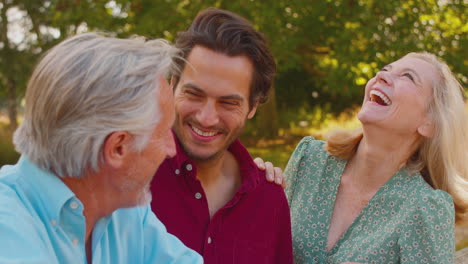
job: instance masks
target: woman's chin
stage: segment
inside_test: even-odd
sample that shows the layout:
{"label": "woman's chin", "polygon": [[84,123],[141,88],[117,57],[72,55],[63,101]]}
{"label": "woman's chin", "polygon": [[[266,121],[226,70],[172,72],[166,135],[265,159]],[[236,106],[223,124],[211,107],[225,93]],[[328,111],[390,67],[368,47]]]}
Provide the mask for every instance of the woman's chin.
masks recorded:
{"label": "woman's chin", "polygon": [[363,109],[361,109],[357,115],[357,119],[361,122],[362,125],[372,122],[375,118],[376,117],[371,114],[373,113],[368,113],[370,112]]}

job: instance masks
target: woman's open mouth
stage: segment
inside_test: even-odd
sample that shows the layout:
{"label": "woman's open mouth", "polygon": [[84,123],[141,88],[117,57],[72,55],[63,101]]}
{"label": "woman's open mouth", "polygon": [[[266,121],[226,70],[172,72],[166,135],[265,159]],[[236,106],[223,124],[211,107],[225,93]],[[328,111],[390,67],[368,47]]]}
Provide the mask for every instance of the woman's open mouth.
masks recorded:
{"label": "woman's open mouth", "polygon": [[383,106],[388,106],[392,104],[392,102],[386,94],[378,90],[374,89],[373,88],[370,92],[370,99],[371,101]]}

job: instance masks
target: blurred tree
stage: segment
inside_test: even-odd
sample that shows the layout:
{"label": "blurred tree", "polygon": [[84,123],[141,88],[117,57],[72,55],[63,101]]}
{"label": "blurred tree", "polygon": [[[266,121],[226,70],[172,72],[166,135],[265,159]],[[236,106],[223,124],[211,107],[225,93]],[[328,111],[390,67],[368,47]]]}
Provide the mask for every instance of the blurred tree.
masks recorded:
{"label": "blurred tree", "polygon": [[15,130],[17,126],[17,118],[18,104],[24,93],[27,81],[38,58],[41,54],[59,41],[71,34],[97,29],[115,31],[123,26],[118,17],[113,17],[105,6],[108,1],[77,0],[73,1],[63,0],[50,1],[26,0],[0,0],[0,102],[4,101],[7,106],[11,131]]}
{"label": "blurred tree", "polygon": [[[299,82],[314,83],[309,90],[301,90],[297,93],[304,95],[301,99],[320,106],[331,105],[331,110],[337,113],[354,104],[361,104],[364,84],[383,66],[399,58],[408,52],[427,50],[445,59],[466,87],[467,81],[467,65],[466,54],[468,54],[467,35],[468,30],[466,4],[463,0],[413,0],[391,1],[357,0],[327,0],[303,1],[290,1],[289,10],[298,18],[291,27],[297,29],[297,33],[294,37],[299,39],[296,52],[302,55],[300,60],[296,62],[305,74]],[[302,87],[291,79],[289,72],[283,68],[277,81],[284,83],[290,82],[293,87]],[[287,97],[293,96],[289,87],[282,85],[277,86],[285,91],[278,93]],[[287,106],[301,105],[296,102]],[[294,102],[286,98],[285,102]]]}
{"label": "blurred tree", "polygon": [[250,20],[256,28],[267,36],[278,65],[277,81],[269,103],[261,108],[256,121],[260,134],[272,136],[277,134],[277,124],[288,127],[289,123],[278,120],[277,111],[290,112],[317,107],[334,113],[338,113],[361,102],[365,83],[384,65],[395,60],[410,51],[428,50],[445,59],[465,86],[468,82],[467,74],[468,32],[466,0],[404,0],[386,1],[364,0],[282,0],[275,1],[245,0],[93,0],[0,0],[0,103],[7,101],[11,120],[15,120],[17,104],[24,94],[24,88],[32,66],[42,52],[68,35],[91,30],[106,31],[122,37],[138,34],[152,38],[163,37],[174,42],[178,32],[186,29],[199,11],[209,6],[224,8],[240,14]]}

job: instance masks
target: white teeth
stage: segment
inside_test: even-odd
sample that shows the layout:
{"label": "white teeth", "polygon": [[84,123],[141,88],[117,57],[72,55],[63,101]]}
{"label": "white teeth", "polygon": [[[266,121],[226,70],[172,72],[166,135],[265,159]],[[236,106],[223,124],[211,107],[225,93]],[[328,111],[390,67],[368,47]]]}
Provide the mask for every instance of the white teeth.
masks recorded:
{"label": "white teeth", "polygon": [[193,126],[191,126],[192,130],[196,132],[198,134],[202,136],[208,137],[209,136],[213,136],[217,134],[217,132],[204,132],[197,128]]}
{"label": "white teeth", "polygon": [[[382,99],[382,101],[388,106],[389,104],[390,106],[392,102],[391,101],[386,95],[381,92],[377,90],[371,90],[370,93],[371,96],[373,95],[377,96]],[[373,101],[374,101],[373,99],[372,101],[372,97],[371,98],[372,102]]]}

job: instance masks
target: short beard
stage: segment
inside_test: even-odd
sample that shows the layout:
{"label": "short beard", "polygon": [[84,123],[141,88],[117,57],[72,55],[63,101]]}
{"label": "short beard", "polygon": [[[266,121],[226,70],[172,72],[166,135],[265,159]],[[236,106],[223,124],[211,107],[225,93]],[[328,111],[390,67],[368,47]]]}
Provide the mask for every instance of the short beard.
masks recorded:
{"label": "short beard", "polygon": [[194,161],[206,162],[209,161],[215,160],[220,158],[223,154],[226,151],[235,139],[230,142],[229,143],[229,144],[221,149],[217,152],[209,156],[200,156],[186,148],[184,144],[181,141],[181,145],[188,157]]}
{"label": "short beard", "polygon": [[[138,193],[138,197],[126,207],[145,206],[150,204],[152,200],[152,195],[150,189],[150,184],[148,184]],[[130,193],[134,192],[137,188],[141,188],[139,184],[133,180],[132,174],[137,173],[138,173],[135,168],[131,168],[133,169],[127,174],[126,181],[121,185],[120,190],[122,194],[122,195],[126,196]]]}
{"label": "short beard", "polygon": [[[188,157],[195,161],[205,162],[214,160],[218,159],[223,156],[224,152],[231,146],[234,141],[238,139],[245,125],[245,118],[243,123],[233,131],[231,131],[230,136],[227,140],[227,143],[223,146],[215,153],[208,156],[201,156],[197,153],[190,150],[183,141],[184,139],[182,136],[185,123],[189,123],[198,124],[194,118],[188,118],[182,121],[177,114],[176,119],[173,127],[173,131],[175,132],[177,140]],[[221,133],[227,134],[228,132],[222,124],[218,126],[214,126],[211,128],[223,132]]]}
{"label": "short beard", "polygon": [[143,190],[142,190],[141,194],[137,202],[137,206],[146,206],[151,204],[152,198],[152,194],[150,190],[150,186],[149,185]]}

